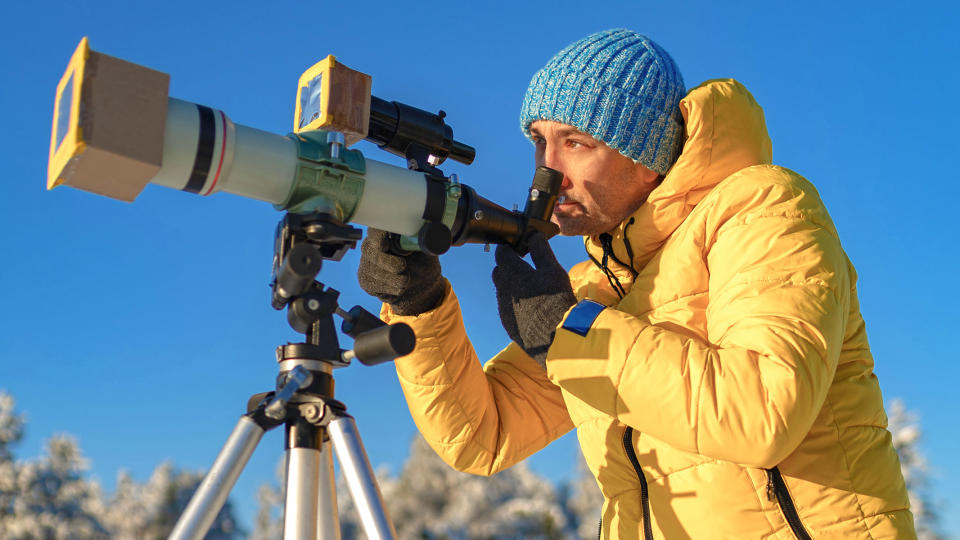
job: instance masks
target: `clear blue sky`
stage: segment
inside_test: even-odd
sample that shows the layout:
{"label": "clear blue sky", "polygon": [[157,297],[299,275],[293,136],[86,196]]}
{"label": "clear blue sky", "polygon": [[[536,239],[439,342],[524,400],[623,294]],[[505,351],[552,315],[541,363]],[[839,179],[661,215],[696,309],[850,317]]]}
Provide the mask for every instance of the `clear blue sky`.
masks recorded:
{"label": "clear blue sky", "polygon": [[[223,109],[235,122],[282,134],[291,130],[296,82],[301,72],[328,54],[372,76],[374,95],[429,109],[445,109],[458,138],[479,149],[475,164],[446,167],[487,197],[506,206],[522,202],[532,174],[532,149],[518,131],[518,108],[529,78],[555,51],[591,31],[624,26],[650,35],[674,55],[689,87],[709,78],[734,77],[746,84],[766,111],[776,162],[799,172],[819,186],[858,272],[861,298],[885,399],[900,398],[920,414],[939,498],[956,500],[960,469],[956,462],[958,390],[956,206],[960,189],[956,170],[958,109],[953,104],[958,86],[957,7],[944,1],[911,8],[902,3],[638,2],[504,2],[487,4],[448,2],[71,2],[9,2],[0,21],[0,108],[5,116],[0,142],[4,168],[0,218],[0,387],[13,394],[30,421],[20,456],[36,456],[44,439],[59,431],[75,434],[104,486],[111,490],[121,466],[142,480],[165,458],[183,467],[206,469],[253,393],[270,389],[275,373],[274,346],[298,338],[268,302],[273,227],[281,215],[265,204],[228,195],[203,198],[152,185],[131,205],[67,188],[45,191],[45,172],[55,86],[80,38],[88,35],[93,49],[171,74],[171,96]],[[337,392],[357,419],[372,461],[400,467],[415,431],[390,365],[369,368],[359,365],[337,372]],[[499,324],[490,278],[493,255],[471,245],[443,256],[443,267],[466,308],[466,324],[482,357],[495,353],[507,340]],[[255,486],[273,479],[282,444],[279,432],[266,437],[232,495],[242,511],[253,512]],[[320,279],[341,291],[344,305],[378,306],[355,285],[356,253],[325,266]],[[533,459],[534,469],[554,479],[567,478],[575,460],[575,438],[568,436]],[[577,239],[554,242],[562,261],[569,266],[584,257]],[[394,156],[360,145],[374,159],[400,164]],[[960,517],[946,518],[949,531],[960,537]],[[944,513],[960,515],[956,503]]]}

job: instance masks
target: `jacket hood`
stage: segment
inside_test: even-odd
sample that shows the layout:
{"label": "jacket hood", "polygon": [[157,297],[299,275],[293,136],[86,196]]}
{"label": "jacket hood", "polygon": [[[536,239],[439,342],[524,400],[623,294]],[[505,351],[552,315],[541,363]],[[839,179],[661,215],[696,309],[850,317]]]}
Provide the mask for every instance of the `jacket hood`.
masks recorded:
{"label": "jacket hood", "polygon": [[[741,169],[755,165],[771,163],[771,144],[766,128],[763,111],[746,88],[734,79],[715,79],[704,82],[690,91],[679,105],[685,124],[685,141],[680,155],[659,186],[652,191],[647,200],[636,212],[612,231],[614,256],[622,261],[631,261],[635,272],[643,267],[702,199],[721,181]],[[603,251],[598,235],[585,240],[588,253],[599,261]],[[629,250],[624,241],[625,237],[629,245]]]}

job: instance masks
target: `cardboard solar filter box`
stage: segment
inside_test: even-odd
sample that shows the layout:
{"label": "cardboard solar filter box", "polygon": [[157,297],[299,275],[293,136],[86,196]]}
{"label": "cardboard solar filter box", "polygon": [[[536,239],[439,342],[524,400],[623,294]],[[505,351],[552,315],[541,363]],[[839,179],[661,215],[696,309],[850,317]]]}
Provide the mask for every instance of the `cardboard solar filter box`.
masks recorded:
{"label": "cardboard solar filter box", "polygon": [[125,201],[132,201],[160,169],[164,146],[164,134],[168,104],[169,75],[91,50],[87,39],[83,37],[57,87],[48,164],[47,188],[66,185]]}
{"label": "cardboard solar filter box", "polygon": [[294,133],[313,130],[333,130],[343,133],[347,147],[365,138],[368,134],[371,105],[371,77],[361,72],[353,70],[341,63],[332,55],[328,55],[325,59],[315,64],[301,75],[299,82],[295,108]]}

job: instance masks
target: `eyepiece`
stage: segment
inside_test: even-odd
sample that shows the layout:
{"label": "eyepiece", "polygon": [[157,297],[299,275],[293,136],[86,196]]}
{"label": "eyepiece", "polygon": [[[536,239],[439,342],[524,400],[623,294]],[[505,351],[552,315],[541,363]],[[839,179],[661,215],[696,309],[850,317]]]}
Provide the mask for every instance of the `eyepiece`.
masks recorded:
{"label": "eyepiece", "polygon": [[524,213],[528,218],[549,222],[563,181],[563,173],[544,166],[540,166],[536,168]]}

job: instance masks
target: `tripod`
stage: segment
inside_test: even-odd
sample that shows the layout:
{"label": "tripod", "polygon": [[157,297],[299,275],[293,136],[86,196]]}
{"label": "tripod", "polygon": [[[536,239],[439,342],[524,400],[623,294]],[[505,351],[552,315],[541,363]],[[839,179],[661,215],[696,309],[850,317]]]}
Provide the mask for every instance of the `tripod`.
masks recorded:
{"label": "tripod", "polygon": [[[285,425],[286,464],[283,528],[285,540],[340,539],[332,451],[337,454],[346,483],[358,511],[365,534],[372,539],[396,539],[354,419],[346,411],[346,407],[334,398],[333,368],[346,366],[354,359],[371,366],[412,352],[416,337],[406,324],[388,325],[357,305],[346,313],[336,304],[340,293],[315,281],[323,259],[338,260],[362,237],[359,229],[341,224],[327,214],[287,214],[278,226],[274,252],[274,275],[272,305],[276,309],[287,308],[288,323],[305,337],[305,342],[278,346],[276,353],[279,369],[275,391],[252,395],[244,413],[176,524],[170,539],[201,539],[208,530],[265,431]],[[342,331],[355,340],[353,350],[340,350],[333,315],[343,318]]]}

